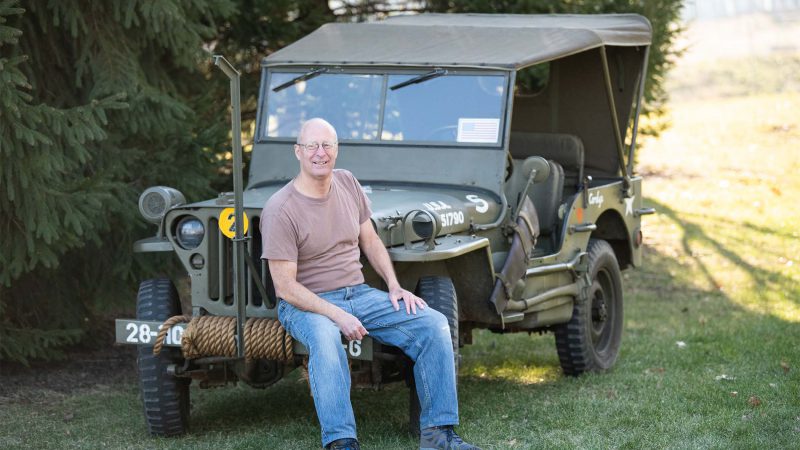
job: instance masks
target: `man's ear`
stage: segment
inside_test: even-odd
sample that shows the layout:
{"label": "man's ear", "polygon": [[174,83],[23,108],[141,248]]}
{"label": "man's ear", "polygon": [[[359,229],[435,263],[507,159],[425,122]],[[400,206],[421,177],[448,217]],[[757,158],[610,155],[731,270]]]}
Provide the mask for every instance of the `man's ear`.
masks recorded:
{"label": "man's ear", "polygon": [[299,145],[295,144],[294,147],[294,152],[297,160],[300,161],[301,159],[302,148]]}

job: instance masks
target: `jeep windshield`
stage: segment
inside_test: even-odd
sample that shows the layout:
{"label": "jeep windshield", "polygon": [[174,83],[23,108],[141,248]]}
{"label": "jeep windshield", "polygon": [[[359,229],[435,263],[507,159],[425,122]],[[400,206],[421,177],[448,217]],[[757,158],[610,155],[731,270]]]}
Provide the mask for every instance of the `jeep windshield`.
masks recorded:
{"label": "jeep windshield", "polygon": [[431,142],[437,143],[498,145],[501,133],[507,80],[504,74],[454,74],[441,70],[432,77],[430,69],[398,74],[364,73],[332,73],[302,69],[295,71],[271,72],[268,84],[266,114],[261,135],[271,138],[295,138],[303,121],[315,117],[321,117],[331,122],[338,131],[340,140],[354,141]]}

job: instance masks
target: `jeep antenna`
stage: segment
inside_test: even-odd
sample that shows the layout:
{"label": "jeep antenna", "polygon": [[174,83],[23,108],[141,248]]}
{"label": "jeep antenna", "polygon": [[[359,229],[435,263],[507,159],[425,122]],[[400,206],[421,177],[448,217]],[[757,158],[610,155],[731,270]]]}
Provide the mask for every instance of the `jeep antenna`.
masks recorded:
{"label": "jeep antenna", "polygon": [[235,234],[233,240],[233,250],[234,300],[237,309],[236,322],[237,357],[243,358],[245,354],[244,325],[246,312],[245,297],[245,243],[246,239],[243,234],[244,226],[243,209],[241,123],[240,96],[240,73],[221,55],[213,55],[214,64],[220,68],[230,79],[231,106],[233,169],[234,213]]}

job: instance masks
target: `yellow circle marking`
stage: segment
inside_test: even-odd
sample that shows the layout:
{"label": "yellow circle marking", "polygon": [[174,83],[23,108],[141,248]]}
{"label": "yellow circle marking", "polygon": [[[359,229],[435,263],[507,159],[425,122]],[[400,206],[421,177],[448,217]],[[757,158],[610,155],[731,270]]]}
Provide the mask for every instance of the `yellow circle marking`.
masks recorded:
{"label": "yellow circle marking", "polygon": [[[236,228],[235,219],[235,213],[234,208],[229,207],[222,210],[219,216],[219,227],[221,232],[227,237],[231,239],[235,237]],[[246,235],[249,227],[249,220],[245,211],[243,211],[244,226],[242,236]]]}

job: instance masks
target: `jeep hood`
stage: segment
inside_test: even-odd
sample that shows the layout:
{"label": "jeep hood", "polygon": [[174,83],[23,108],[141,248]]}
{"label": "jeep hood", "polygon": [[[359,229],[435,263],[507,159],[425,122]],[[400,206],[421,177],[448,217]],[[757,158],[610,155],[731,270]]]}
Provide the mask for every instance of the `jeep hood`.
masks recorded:
{"label": "jeep hood", "polygon": [[[379,232],[388,231],[394,228],[391,224],[399,225],[399,221],[408,213],[417,210],[429,211],[437,215],[442,224],[441,235],[463,232],[469,229],[471,225],[489,224],[497,220],[501,210],[501,204],[494,195],[482,191],[465,189],[454,187],[424,186],[384,186],[365,184],[363,187],[371,203],[372,219]],[[391,244],[402,243],[402,239],[398,242],[393,235],[402,233],[392,233]]]}
{"label": "jeep hood", "polygon": [[[430,211],[440,218],[442,225],[440,235],[462,232],[468,230],[471,225],[489,224],[497,220],[501,212],[501,203],[495,195],[478,189],[468,189],[460,187],[431,185],[417,186],[407,186],[364,183],[363,189],[369,200],[372,213],[372,220],[380,234],[393,245],[403,242],[401,232],[390,232],[410,211],[421,210]],[[283,185],[272,185],[245,190],[243,194],[243,204],[251,218],[259,216],[267,200],[280,189]],[[232,194],[230,196],[180,206],[175,209],[192,210],[208,208],[223,209],[233,206]]]}

